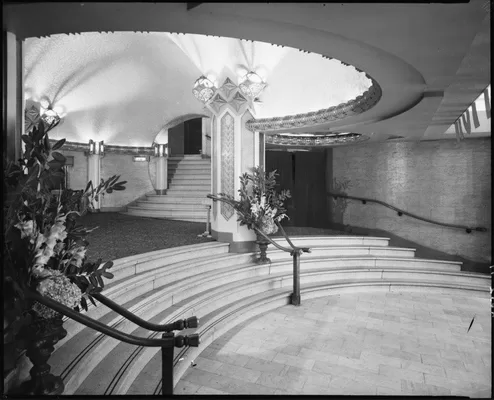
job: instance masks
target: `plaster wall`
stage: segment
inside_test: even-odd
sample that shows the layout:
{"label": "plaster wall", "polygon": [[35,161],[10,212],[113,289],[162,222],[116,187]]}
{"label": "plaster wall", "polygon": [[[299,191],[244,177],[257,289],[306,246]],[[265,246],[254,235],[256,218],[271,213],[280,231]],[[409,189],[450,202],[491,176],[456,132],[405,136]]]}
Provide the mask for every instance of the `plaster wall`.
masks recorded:
{"label": "plaster wall", "polygon": [[488,227],[488,233],[475,232],[468,234],[463,230],[444,227],[417,220],[407,216],[399,217],[396,212],[381,205],[372,203],[363,204],[350,199],[342,216],[342,222],[348,225],[365,228],[385,230],[406,239],[427,247],[476,261],[489,262],[491,255],[491,149],[490,138],[464,140],[459,143],[452,140],[416,142],[379,143],[333,148],[332,176],[341,181],[350,180],[350,187],[345,191],[349,195],[378,199],[411,213],[445,223]]}
{"label": "plaster wall", "polygon": [[114,175],[120,175],[120,180],[128,182],[125,185],[126,189],[123,191],[116,191],[110,194],[105,194],[102,205],[102,211],[115,211],[121,209],[131,202],[149,192],[154,192],[154,188],[150,178],[148,162],[133,162],[133,155],[125,154],[116,154],[108,153],[102,158],[101,167],[101,177],[105,180]]}
{"label": "plaster wall", "polygon": [[59,152],[66,156],[70,156],[74,157],[74,166],[67,166],[68,178],[68,188],[75,190],[84,190],[88,181],[88,164],[87,157],[83,151],[71,151],[63,150],[63,146],[59,151]]}
{"label": "plaster wall", "polygon": [[[125,191],[117,191],[110,194],[105,194],[101,206],[101,211],[120,211],[128,204],[147,193],[154,192],[153,182],[156,174],[154,169],[149,167],[149,162],[133,162],[133,155],[125,154],[118,154],[106,153],[100,161],[101,178],[105,180],[114,175],[120,175],[120,181],[127,181]],[[75,190],[84,189],[88,181],[88,167],[87,156],[81,151],[63,151],[61,148],[60,152],[66,156],[74,156],[74,166],[68,167],[69,177],[69,183],[68,187]],[[151,157],[151,163],[156,160]]]}

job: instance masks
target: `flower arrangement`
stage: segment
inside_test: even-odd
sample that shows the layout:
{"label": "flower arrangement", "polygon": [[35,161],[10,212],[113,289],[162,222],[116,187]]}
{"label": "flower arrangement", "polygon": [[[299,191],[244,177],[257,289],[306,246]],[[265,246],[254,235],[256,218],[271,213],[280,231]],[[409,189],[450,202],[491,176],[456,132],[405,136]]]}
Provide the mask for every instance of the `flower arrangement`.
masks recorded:
{"label": "flower arrangement", "polygon": [[277,184],[276,179],[277,174],[275,170],[266,174],[262,167],[254,167],[252,174],[245,173],[240,176],[240,180],[241,186],[239,190],[240,200],[236,200],[233,196],[223,193],[218,194],[222,197],[217,200],[225,201],[233,207],[237,213],[240,225],[246,225],[250,230],[255,228],[266,234],[273,234],[277,232],[278,228],[275,223],[289,217],[285,214],[284,201],[291,197],[290,190],[282,190],[278,193],[276,189]]}
{"label": "flower arrangement", "polygon": [[18,350],[26,349],[27,332],[33,323],[47,323],[60,315],[41,304],[29,301],[26,291],[33,290],[78,311],[88,309],[88,300],[97,305],[90,294],[103,291],[104,283],[102,277],[111,279],[113,275],[107,271],[112,265],[111,261],[103,264],[101,259],[94,261],[87,260],[86,252],[88,244],[86,237],[91,231],[77,224],[77,217],[92,209],[99,196],[117,190],[124,190],[126,181],[118,181],[120,176],[114,176],[94,187],[90,181],[84,191],[56,188],[57,179],[63,178],[64,156],[56,151],[63,146],[65,139],[60,140],[51,147],[47,132],[55,125],[47,126],[40,119],[33,129],[22,137],[26,149],[18,163],[4,162],[4,192],[6,196],[4,211],[3,295],[4,299],[4,350],[8,349],[4,358],[4,372],[15,367]]}

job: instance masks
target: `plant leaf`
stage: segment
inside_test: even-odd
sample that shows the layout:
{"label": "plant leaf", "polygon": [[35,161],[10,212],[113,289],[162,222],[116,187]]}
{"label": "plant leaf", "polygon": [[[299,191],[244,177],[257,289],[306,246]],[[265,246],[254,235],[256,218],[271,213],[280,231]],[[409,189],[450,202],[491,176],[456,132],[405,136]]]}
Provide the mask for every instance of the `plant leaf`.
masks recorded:
{"label": "plant leaf", "polygon": [[54,159],[63,163],[65,163],[66,159],[66,157],[60,153],[58,152],[52,152],[51,154]]}
{"label": "plant leaf", "polygon": [[66,141],[66,139],[62,139],[58,141],[53,145],[52,150],[54,151],[62,147],[63,145]]}

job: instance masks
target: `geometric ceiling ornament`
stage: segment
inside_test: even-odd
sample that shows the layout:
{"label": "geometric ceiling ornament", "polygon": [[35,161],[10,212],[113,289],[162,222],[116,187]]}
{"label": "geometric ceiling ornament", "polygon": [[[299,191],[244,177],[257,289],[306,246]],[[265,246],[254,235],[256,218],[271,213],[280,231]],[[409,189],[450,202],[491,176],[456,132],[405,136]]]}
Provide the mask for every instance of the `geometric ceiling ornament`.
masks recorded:
{"label": "geometric ceiling ornament", "polygon": [[254,99],[258,97],[265,87],[266,85],[262,80],[262,78],[254,72],[250,71],[242,78],[239,84],[239,88],[242,93],[247,97]]}
{"label": "geometric ceiling ornament", "polygon": [[365,135],[357,133],[347,132],[310,132],[306,133],[281,133],[265,135],[265,143],[281,146],[295,146],[318,147],[327,147],[347,144],[364,141],[369,139],[369,137]]}
{"label": "geometric ceiling ornament", "polygon": [[213,83],[209,79],[204,76],[199,77],[194,84],[193,93],[196,98],[206,104],[213,96],[216,89]]}
{"label": "geometric ceiling ornament", "polygon": [[231,104],[235,109],[238,112],[243,105],[246,104],[247,104],[248,100],[240,93],[238,91],[230,101],[229,104]]}
{"label": "geometric ceiling ornament", "polygon": [[231,93],[236,89],[237,89],[237,85],[236,85],[227,77],[224,82],[220,89],[223,93],[227,99],[229,98]]}
{"label": "geometric ceiling ornament", "polygon": [[251,131],[263,132],[278,131],[282,129],[297,128],[308,128],[330,122],[342,120],[369,110],[377,104],[382,96],[382,90],[379,84],[374,80],[368,76],[372,83],[368,90],[361,95],[345,103],[342,103],[335,107],[333,106],[325,109],[321,109],[317,111],[294,115],[288,115],[284,117],[280,117],[253,119],[246,123],[246,128]]}
{"label": "geometric ceiling ornament", "polygon": [[28,106],[25,110],[25,133],[29,133],[34,126],[36,126],[39,121],[40,117],[40,112],[39,108],[35,105],[34,104],[30,106]]}
{"label": "geometric ceiling ornament", "polygon": [[220,112],[221,108],[225,106],[227,103],[227,102],[218,92],[214,97],[209,104],[209,105],[214,111],[217,115]]}

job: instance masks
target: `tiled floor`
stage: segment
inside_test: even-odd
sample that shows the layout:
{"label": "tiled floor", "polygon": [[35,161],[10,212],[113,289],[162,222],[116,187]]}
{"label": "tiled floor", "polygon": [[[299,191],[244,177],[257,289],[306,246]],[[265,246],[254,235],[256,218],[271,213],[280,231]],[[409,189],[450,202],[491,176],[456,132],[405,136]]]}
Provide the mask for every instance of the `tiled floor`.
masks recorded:
{"label": "tiled floor", "polygon": [[[304,301],[301,307],[286,306],[250,320],[233,329],[207,347],[188,369],[174,390],[176,394],[324,394],[357,395],[454,395],[487,398],[491,396],[491,324],[489,300],[456,295],[453,290],[450,295],[410,292],[367,293],[345,294]],[[468,328],[473,317],[474,321],[469,332]]]}

